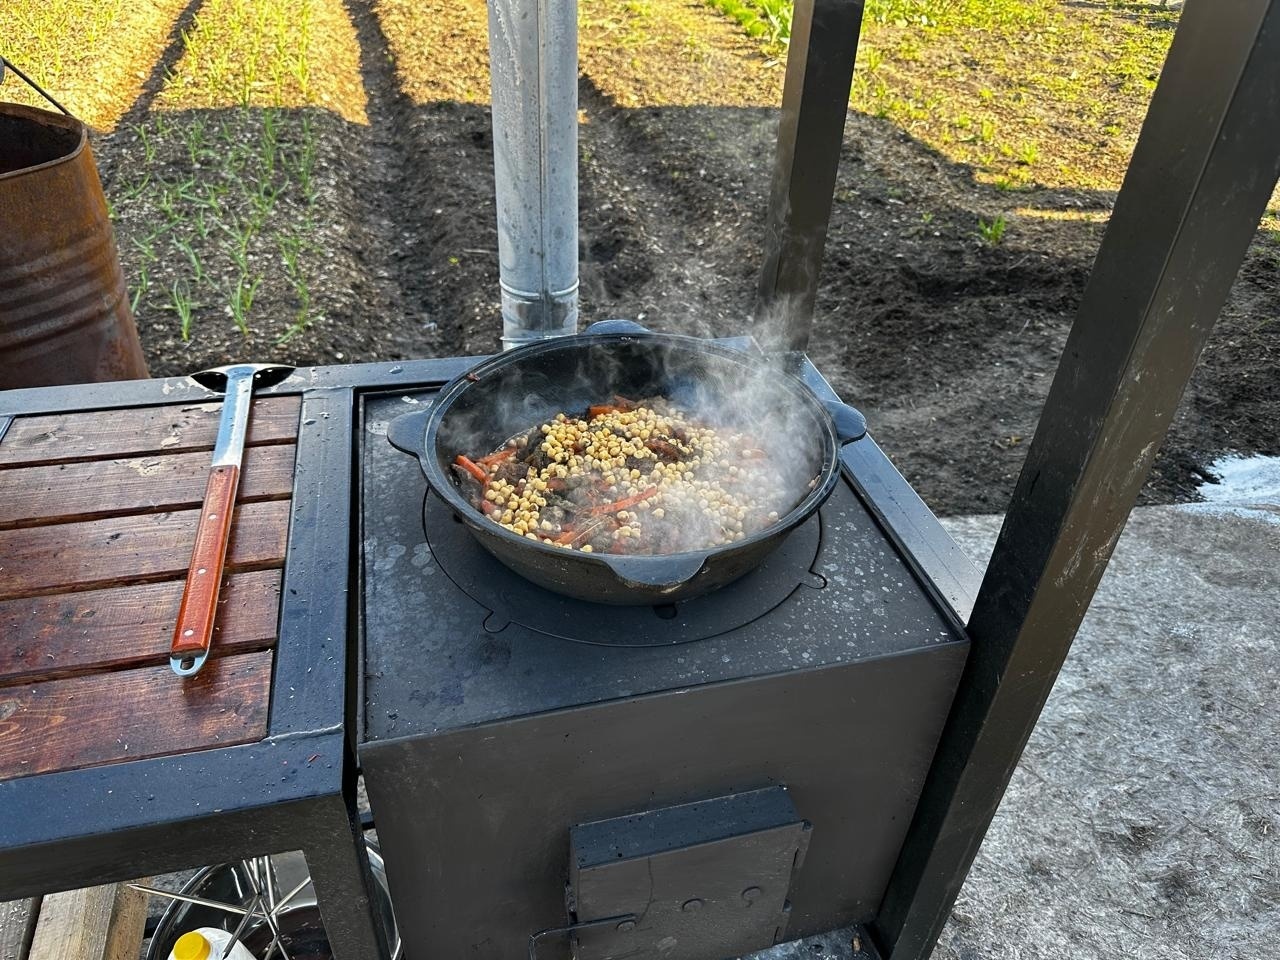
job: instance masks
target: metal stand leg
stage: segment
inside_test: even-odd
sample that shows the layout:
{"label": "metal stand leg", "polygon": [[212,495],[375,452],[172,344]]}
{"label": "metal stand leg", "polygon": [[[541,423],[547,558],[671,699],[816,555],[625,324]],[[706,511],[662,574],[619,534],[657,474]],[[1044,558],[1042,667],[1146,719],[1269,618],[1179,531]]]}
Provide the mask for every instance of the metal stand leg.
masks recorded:
{"label": "metal stand leg", "polygon": [[355,800],[355,763],[348,757],[349,776],[344,776],[343,796],[324,798],[310,818],[315,830],[315,843],[304,850],[325,929],[335,960],[389,960],[390,954],[385,932],[376,912],[374,886]]}
{"label": "metal stand leg", "polygon": [[929,956],[1031,733],[1252,238],[1280,172],[1280,0],[1193,1],[1187,4],[1171,49],[970,619],[971,654],[932,769],[873,931],[889,960],[920,960]]}
{"label": "metal stand leg", "polygon": [[819,274],[829,221],[863,11],[863,0],[797,0],[794,10],[773,183],[765,237],[764,261],[755,312],[756,318],[774,326],[765,339],[789,350],[803,350],[808,342]]}

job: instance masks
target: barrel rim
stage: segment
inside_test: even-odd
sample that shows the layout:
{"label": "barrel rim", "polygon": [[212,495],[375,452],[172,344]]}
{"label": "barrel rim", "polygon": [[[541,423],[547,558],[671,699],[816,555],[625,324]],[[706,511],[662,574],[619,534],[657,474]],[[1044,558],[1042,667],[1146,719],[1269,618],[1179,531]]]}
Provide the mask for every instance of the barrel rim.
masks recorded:
{"label": "barrel rim", "polygon": [[15,116],[48,126],[57,126],[79,134],[78,141],[74,148],[65,154],[43,163],[0,174],[0,182],[44,171],[62,164],[73,162],[83,153],[88,143],[87,128],[85,124],[75,117],[23,104],[5,101],[0,101],[0,113]]}

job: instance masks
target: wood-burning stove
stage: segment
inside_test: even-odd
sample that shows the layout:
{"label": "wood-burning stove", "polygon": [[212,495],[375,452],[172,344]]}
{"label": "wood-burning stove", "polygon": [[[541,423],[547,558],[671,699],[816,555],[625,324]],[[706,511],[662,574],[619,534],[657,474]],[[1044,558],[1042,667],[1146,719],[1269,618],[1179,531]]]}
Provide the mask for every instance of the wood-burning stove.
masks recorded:
{"label": "wood-burning stove", "polygon": [[[361,757],[408,957],[543,957],[726,957],[874,918],[893,869],[964,665],[969,642],[929,578],[920,576],[870,495],[848,473],[826,505],[753,573],[705,597],[660,607],[608,607],[551,594],[515,575],[480,548],[443,503],[426,491],[416,462],[393,449],[384,437],[390,419],[433,396],[431,388],[363,396],[361,404],[359,466],[362,579],[363,704]],[[920,523],[936,523],[920,506]]]}

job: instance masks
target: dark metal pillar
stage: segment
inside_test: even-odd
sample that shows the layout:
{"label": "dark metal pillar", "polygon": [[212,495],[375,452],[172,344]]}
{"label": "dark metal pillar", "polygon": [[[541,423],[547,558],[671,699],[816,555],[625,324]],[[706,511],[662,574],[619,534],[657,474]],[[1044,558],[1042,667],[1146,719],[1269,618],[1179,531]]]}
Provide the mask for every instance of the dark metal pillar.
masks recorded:
{"label": "dark metal pillar", "polygon": [[807,345],[843,138],[844,127],[863,12],[863,0],[798,0],[794,9],[773,182],[765,236],[764,260],[755,312],[756,319],[773,327],[762,339],[771,346],[800,351]]}
{"label": "dark metal pillar", "polygon": [[336,960],[389,960],[391,954],[375,901],[375,885],[369,865],[361,821],[356,802],[356,767],[348,747],[344,752],[343,796],[329,796],[319,800],[308,821],[314,833],[314,843],[304,851],[327,938]]}
{"label": "dark metal pillar", "polygon": [[1280,173],[1280,0],[1193,1],[1187,4],[1049,395],[969,624],[973,649],[929,779],[873,932],[888,960],[919,960],[931,952],[1079,626]]}

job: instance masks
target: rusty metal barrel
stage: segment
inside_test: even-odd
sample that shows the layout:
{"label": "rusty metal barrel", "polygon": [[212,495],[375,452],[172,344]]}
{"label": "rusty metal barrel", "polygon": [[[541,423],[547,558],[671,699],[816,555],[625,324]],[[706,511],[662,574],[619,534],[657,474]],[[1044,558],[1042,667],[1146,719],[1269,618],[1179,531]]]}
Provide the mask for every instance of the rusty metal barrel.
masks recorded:
{"label": "rusty metal barrel", "polygon": [[145,378],[148,374],[127,295],[104,195],[83,123],[70,116],[12,103],[0,103],[0,389],[97,381]]}

